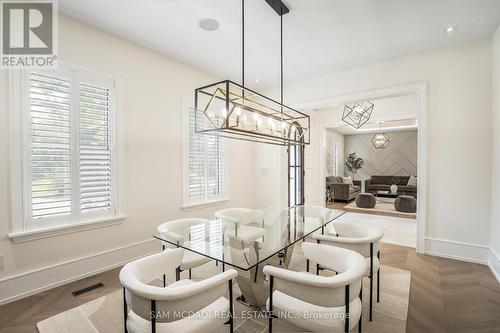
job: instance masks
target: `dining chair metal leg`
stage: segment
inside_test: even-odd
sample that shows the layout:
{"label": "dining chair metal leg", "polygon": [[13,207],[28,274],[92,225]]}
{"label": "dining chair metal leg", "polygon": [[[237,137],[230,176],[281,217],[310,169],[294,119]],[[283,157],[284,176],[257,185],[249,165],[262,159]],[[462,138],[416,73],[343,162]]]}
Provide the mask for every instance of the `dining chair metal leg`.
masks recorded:
{"label": "dining chair metal leg", "polygon": [[151,300],[151,313],[150,311],[151,317],[151,332],[154,333],[156,332],[156,315],[157,317],[156,308],[156,302],[155,300]]}
{"label": "dining chair metal leg", "polygon": [[344,331],[347,332],[349,332],[349,314],[350,316],[349,310],[350,300],[349,289],[349,285],[346,285],[345,288],[345,327]]}
{"label": "dining chair metal leg", "polygon": [[177,267],[175,270],[176,277],[176,281],[179,281],[180,279],[180,274],[181,272],[180,267]]}
{"label": "dining chair metal leg", "polygon": [[316,275],[319,275],[320,267],[320,265],[318,264],[316,264]]}
{"label": "dining chair metal leg", "polygon": [[[166,287],[166,277],[164,273],[163,276],[163,287]],[[163,252],[166,248],[166,247],[163,243],[162,248]]]}
{"label": "dining chair metal leg", "polygon": [[233,298],[233,293],[232,280],[229,280],[229,300],[230,304],[229,305],[230,317],[229,321],[230,327],[230,333],[233,333],[234,329],[234,317]]}
{"label": "dining chair metal leg", "polygon": [[310,263],[309,259],[306,259],[306,271],[309,272],[309,269]]}
{"label": "dining chair metal leg", "polygon": [[190,268],[188,272],[189,272],[189,279],[193,278],[192,277],[192,271]]}
{"label": "dining chair metal leg", "polygon": [[381,302],[380,301],[379,294],[380,296],[380,249],[377,253],[377,257],[379,261],[379,267],[377,271],[377,303]]}
{"label": "dining chair metal leg", "polygon": [[123,312],[124,320],[123,325],[124,323],[124,332],[126,333],[128,332],[127,327],[127,322],[128,312],[126,298],[126,291],[124,287],[123,288]]}
{"label": "dining chair metal leg", "polygon": [[268,321],[269,333],[272,333],[272,329],[273,309],[273,290],[274,278],[271,274],[269,280],[270,285],[269,294],[269,302],[268,317]]}
{"label": "dining chair metal leg", "polygon": [[362,300],[363,284],[363,278],[361,278],[361,287],[359,296],[361,303],[361,309],[360,316],[358,324],[358,332],[361,333],[362,331],[362,320],[363,304]]}
{"label": "dining chair metal leg", "polygon": [[370,290],[369,309],[369,321],[372,321],[372,316],[373,296],[373,243],[370,243],[370,277],[369,275],[370,283]]}

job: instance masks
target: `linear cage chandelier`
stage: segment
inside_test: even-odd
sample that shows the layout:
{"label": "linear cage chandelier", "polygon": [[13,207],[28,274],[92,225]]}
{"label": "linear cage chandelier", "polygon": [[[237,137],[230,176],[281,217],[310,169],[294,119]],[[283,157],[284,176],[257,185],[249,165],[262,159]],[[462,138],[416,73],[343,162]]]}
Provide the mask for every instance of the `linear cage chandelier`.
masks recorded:
{"label": "linear cage chandelier", "polygon": [[358,129],[366,123],[370,118],[374,108],[374,104],[368,101],[364,101],[362,102],[357,102],[344,105],[344,109],[342,119],[345,122],[355,128]]}
{"label": "linear cage chandelier", "polygon": [[[195,90],[196,132],[207,134],[218,134],[222,137],[226,137],[279,145],[309,144],[309,135],[310,119],[308,115],[295,110],[243,86],[229,80],[225,80]],[[206,121],[198,121],[200,116]]]}
{"label": "linear cage chandelier", "polygon": [[265,0],[280,17],[280,44],[281,54],[280,102],[276,101],[257,92],[245,87],[245,57],[244,0],[242,0],[242,83],[238,84],[230,80],[225,80],[195,89],[195,132],[199,133],[262,143],[286,146],[293,145],[305,145],[310,143],[310,117],[306,114],[290,108],[283,103],[283,15],[290,11],[281,0]]}

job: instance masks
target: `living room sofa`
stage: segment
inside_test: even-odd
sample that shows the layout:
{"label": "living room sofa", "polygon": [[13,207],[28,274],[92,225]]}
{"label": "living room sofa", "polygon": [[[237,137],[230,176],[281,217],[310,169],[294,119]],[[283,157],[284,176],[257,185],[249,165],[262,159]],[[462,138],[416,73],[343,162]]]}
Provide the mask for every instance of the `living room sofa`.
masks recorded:
{"label": "living room sofa", "polygon": [[390,192],[390,187],[394,184],[398,186],[397,193],[399,195],[408,195],[417,198],[417,186],[408,186],[407,184],[410,176],[396,176],[378,175],[374,175],[369,179],[365,181],[365,192],[375,194],[379,196],[384,196],[378,191],[386,191]]}
{"label": "living room sofa", "polygon": [[326,177],[326,186],[327,190],[333,189],[334,195],[334,201],[348,202],[356,198],[357,194],[361,192],[361,181],[357,180],[353,180],[353,185],[343,183],[342,177],[332,176],[328,176],[330,177]]}

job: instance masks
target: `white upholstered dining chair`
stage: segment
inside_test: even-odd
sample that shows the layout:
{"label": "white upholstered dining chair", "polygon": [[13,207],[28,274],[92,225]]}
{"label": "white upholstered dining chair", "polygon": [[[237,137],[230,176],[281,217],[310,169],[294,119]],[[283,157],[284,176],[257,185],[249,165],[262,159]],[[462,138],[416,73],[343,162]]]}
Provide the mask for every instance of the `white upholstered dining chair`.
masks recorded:
{"label": "white upholstered dining chair", "polygon": [[366,260],[359,254],[350,250],[310,242],[306,242],[301,245],[306,258],[340,273],[333,276],[320,276],[305,272],[292,271],[272,266],[265,266],[263,272],[268,276],[270,290],[266,308],[270,311],[269,322],[269,332],[272,332],[272,323],[273,317],[281,318],[303,329],[313,331],[333,332],[338,331],[349,331],[358,325],[358,331],[361,331],[362,315],[361,289],[362,279],[367,270]]}
{"label": "white upholstered dining chair", "polygon": [[[204,223],[209,223],[209,220],[201,218],[184,218],[166,222],[157,227],[157,232],[164,237],[178,243],[185,241],[189,241],[189,239],[185,239],[184,235],[179,234],[180,230]],[[176,280],[180,280],[180,275],[182,271],[188,270],[189,278],[190,280],[192,276],[192,269],[202,265],[211,261],[211,259],[195,253],[191,251],[184,251],[184,255],[180,266],[176,270]],[[178,246],[162,241],[163,250],[177,247]],[[165,286],[165,275],[164,278],[163,276]]]}
{"label": "white upholstered dining chair", "polygon": [[142,332],[210,332],[225,324],[229,324],[230,331],[233,332],[233,279],[237,276],[237,272],[232,269],[198,282],[186,279],[174,282],[164,287],[159,287],[148,284],[169,270],[173,270],[181,264],[185,250],[179,248],[168,250],[139,259],[125,265],[120,272],[120,280],[123,287],[125,332],[135,333]]}
{"label": "white upholstered dining chair", "polygon": [[265,211],[243,208],[229,208],[215,212],[214,214],[216,218],[223,221],[226,229],[235,230],[231,233],[227,233],[228,236],[233,236],[247,240],[256,240],[264,237],[265,231]]}
{"label": "white upholstered dining chair", "polygon": [[[315,234],[311,237],[319,243],[331,245],[337,247],[349,249],[355,251],[364,257],[370,267],[366,275],[370,280],[369,316],[369,320],[372,321],[373,305],[373,281],[374,273],[377,273],[377,302],[379,302],[380,286],[380,241],[384,234],[376,228],[368,226],[345,222],[335,222],[332,224],[334,230],[325,235],[319,234]],[[321,265],[317,269],[318,272]]]}

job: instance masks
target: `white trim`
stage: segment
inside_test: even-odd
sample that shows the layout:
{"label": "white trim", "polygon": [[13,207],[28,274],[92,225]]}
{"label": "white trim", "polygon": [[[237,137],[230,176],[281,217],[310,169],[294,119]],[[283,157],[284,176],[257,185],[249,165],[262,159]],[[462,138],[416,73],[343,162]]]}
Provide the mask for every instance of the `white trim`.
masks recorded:
{"label": "white trim", "polygon": [[125,215],[117,215],[111,217],[99,218],[88,221],[71,224],[67,224],[35,230],[11,233],[7,236],[15,243],[21,243],[65,234],[105,227],[121,223],[127,216]]}
{"label": "white trim", "polygon": [[[58,62],[62,67],[58,70],[72,76],[74,82],[79,82],[77,76],[81,74],[99,81],[103,80],[113,84],[111,91],[112,95],[112,145],[111,149],[112,159],[112,182],[113,200],[112,211],[105,215],[94,215],[90,214],[81,217],[81,222],[70,218],[71,224],[67,222],[69,217],[58,217],[45,224],[36,223],[42,229],[31,229],[27,222],[30,215],[31,189],[29,179],[30,175],[25,161],[30,157],[24,150],[27,140],[24,134],[30,132],[22,129],[28,122],[23,111],[26,107],[23,95],[27,90],[28,81],[26,78],[28,71],[24,70],[9,70],[10,121],[11,147],[10,153],[11,167],[11,232],[9,236],[15,243],[88,229],[90,224],[98,224],[123,219],[125,215],[123,203],[124,191],[124,175],[123,166],[124,162],[123,149],[124,140],[123,115],[119,109],[122,96],[122,76],[61,60]],[[73,111],[78,101],[77,84],[73,85],[72,95],[77,97],[72,98]],[[62,229],[68,229],[64,232],[51,232]],[[74,146],[78,146],[78,141],[73,139]],[[50,73],[52,70],[38,70]],[[73,214],[79,209],[72,208]],[[84,227],[80,228],[74,224],[80,224]],[[73,171],[74,176],[79,175]],[[78,165],[73,161],[72,165]],[[72,205],[78,205],[75,201]]]}
{"label": "white trim", "polygon": [[490,248],[489,253],[488,261],[488,265],[493,274],[499,283],[500,283],[500,255],[498,255],[493,248]]}
{"label": "white trim", "polygon": [[[425,239],[426,235],[425,230],[426,223],[427,181],[427,138],[428,134],[427,129],[427,82],[423,81],[378,89],[331,97],[319,100],[306,101],[292,104],[295,109],[315,109],[331,107],[354,101],[365,100],[371,98],[393,97],[408,94],[415,93],[417,97],[417,103],[418,115],[407,115],[407,117],[418,118],[418,128],[419,132],[418,139],[418,195],[419,200],[417,216],[417,252],[424,253],[426,244]],[[337,123],[330,123],[328,124],[318,124],[320,135],[319,150],[319,156],[320,162],[319,171],[321,188],[320,198],[323,204],[325,201],[325,170],[325,153],[323,148],[325,145],[325,133],[326,129],[340,124]]]}
{"label": "white trim", "polygon": [[488,254],[490,250],[488,246],[463,242],[449,240],[436,238],[426,237],[425,254],[470,262],[482,264],[488,264]]}
{"label": "white trim", "polygon": [[217,199],[199,202],[184,204],[180,207],[184,210],[189,210],[199,208],[203,208],[207,207],[220,205],[225,203],[229,201],[229,198],[219,198],[221,199]]}
{"label": "white trim", "polygon": [[206,196],[205,200],[190,200],[188,197],[188,185],[189,163],[189,113],[194,107],[194,100],[191,95],[184,94],[182,98],[182,174],[182,200],[181,209],[186,210],[190,210],[220,204],[229,201],[228,170],[228,146],[223,137],[221,141],[222,145],[222,195],[220,196]]}
{"label": "white trim", "polygon": [[10,173],[11,211],[11,230],[14,232],[24,230],[23,215],[23,163],[22,150],[23,142],[21,112],[17,112],[21,107],[21,74],[17,71],[9,70],[9,106],[10,112],[9,116],[10,120]]}
{"label": "white trim", "polygon": [[156,239],[152,238],[121,247],[114,248],[87,256],[52,265],[0,279],[0,305],[5,304],[23,298],[90,276],[118,267],[132,260],[161,251],[160,244]]}

